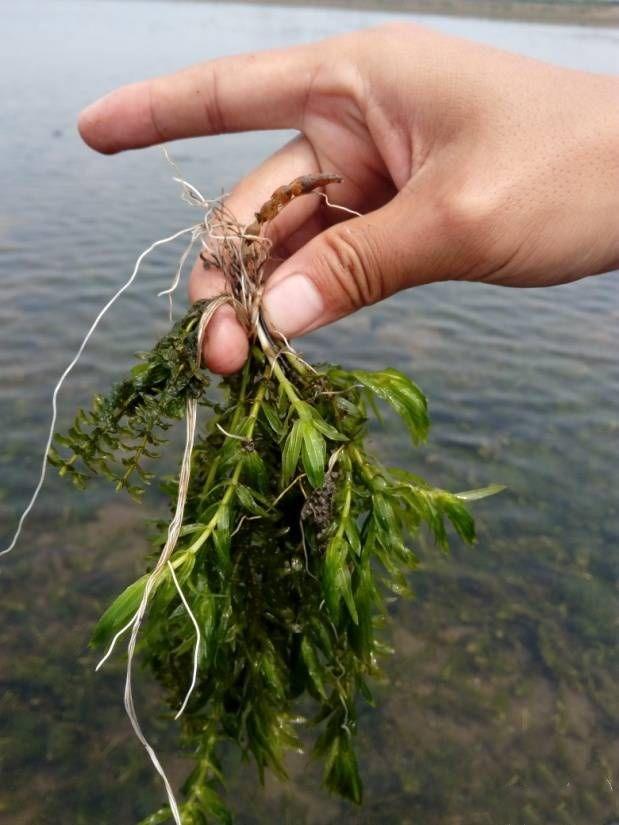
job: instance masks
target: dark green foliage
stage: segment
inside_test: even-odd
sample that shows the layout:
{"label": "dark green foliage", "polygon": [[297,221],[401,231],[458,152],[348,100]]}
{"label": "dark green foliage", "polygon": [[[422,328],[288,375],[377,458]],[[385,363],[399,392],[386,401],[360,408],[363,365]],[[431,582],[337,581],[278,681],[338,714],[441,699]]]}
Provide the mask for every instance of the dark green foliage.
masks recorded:
{"label": "dark green foliage", "polygon": [[[198,325],[208,301],[199,301],[151,351],[142,355],[142,363],[137,364],[126,378],[116,386],[108,397],[94,396],[91,411],[80,410],[67,435],[56,434],[53,447],[48,456],[50,463],[58,468],[61,475],[68,475],[81,490],[94,475],[102,475],[116,482],[117,489],[126,488],[134,497],[139,497],[152,476],[141,466],[142,459],[156,457],[158,447],[166,440],[161,436],[171,423],[184,415],[186,397],[200,397],[209,382],[206,375],[196,368],[196,346]],[[63,457],[59,450],[70,450],[69,458]]]}
{"label": "dark green foliage", "polygon": [[[362,802],[362,785],[354,749],[358,701],[372,702],[368,681],[377,675],[385,647],[380,640],[380,618],[390,597],[409,593],[407,574],[418,564],[412,542],[424,524],[442,549],[446,547],[449,524],[467,542],[474,541],[474,524],[462,500],[490,494],[499,488],[456,495],[432,487],[408,472],[387,469],[365,450],[364,441],[371,397],[389,403],[402,418],[415,443],[426,438],[428,423],[426,399],[412,382],[396,370],[347,372],[335,367],[310,368],[294,354],[283,352],[272,365],[255,346],[242,373],[224,380],[225,401],[217,406],[196,442],[183,529],[171,562],[202,633],[198,684],[180,721],[184,749],[195,758],[196,767],[184,786],[183,825],[230,820],[220,795],[223,783],[218,755],[222,744],[230,740],[255,761],[261,779],[267,768],[284,779],[286,750],[301,747],[301,732],[315,732],[314,754],[324,765],[324,785],[358,804]],[[117,476],[108,469],[127,457],[115,454],[118,447],[134,461],[141,438],[150,444],[154,427],[180,415],[186,397],[201,392],[207,381],[193,369],[196,342],[190,334],[203,307],[196,306],[146,358],[144,365],[87,416],[87,436],[75,425],[64,443],[75,451],[60,467],[74,471],[73,457],[79,457],[91,471]],[[166,690],[171,709],[180,707],[191,678],[195,631],[166,569],[157,580],[141,635],[141,655]],[[105,613],[94,633],[94,643],[106,643],[130,618],[140,599],[144,578],[126,590]],[[144,821],[152,825],[169,821],[166,808]],[[169,488],[174,505],[176,487]]]}

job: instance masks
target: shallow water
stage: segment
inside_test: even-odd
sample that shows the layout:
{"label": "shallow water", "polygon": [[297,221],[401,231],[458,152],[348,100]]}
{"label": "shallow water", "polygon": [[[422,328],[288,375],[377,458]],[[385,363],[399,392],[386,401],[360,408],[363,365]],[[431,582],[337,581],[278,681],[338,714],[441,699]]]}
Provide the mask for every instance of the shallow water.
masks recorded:
{"label": "shallow water", "polygon": [[[240,822],[415,823],[430,825],[604,823],[619,815],[617,604],[619,519],[617,446],[619,435],[619,288],[616,273],[554,290],[518,292],[467,284],[445,284],[418,289],[305,339],[303,349],[312,359],[332,358],[350,366],[396,366],[412,374],[430,397],[434,429],[429,446],[413,454],[399,432],[376,433],[376,449],[454,490],[501,480],[510,492],[476,507],[481,540],[473,551],[455,547],[451,558],[437,558],[429,549],[414,582],[417,599],[393,607],[395,655],[388,666],[389,683],[378,687],[379,711],[365,711],[359,745],[368,798],[363,810],[353,810],[320,792],[317,773],[292,760],[293,784],[260,790],[252,768],[232,765],[231,796]],[[83,104],[117,84],[173,69],[208,56],[301,41],[382,20],[386,15],[198,3],[22,2],[3,15],[0,69],[2,191],[0,195],[0,424],[0,533],[8,536],[37,474],[52,386],[102,301],[121,283],[139,251],[154,239],[190,222],[158,149],[105,159],[86,150],[74,132],[75,116]],[[99,486],[83,498],[51,476],[18,550],[2,564],[0,611],[0,756],[2,767],[0,823],[131,823],[157,805],[162,791],[122,714],[119,663],[95,678],[87,639],[96,615],[142,565],[144,520],[161,502],[154,492],[143,512]],[[61,397],[62,422],[94,392],[119,376],[135,350],[146,348],[166,326],[166,305],[154,296],[168,281],[177,251],[165,248],[147,262],[138,284],[103,324]],[[424,17],[427,24],[556,62],[597,71],[617,70],[619,31]],[[187,178],[216,195],[284,140],[282,135],[263,134],[185,142],[173,148]],[[145,687],[140,710],[173,771],[180,777],[171,731],[158,719],[155,692]]]}

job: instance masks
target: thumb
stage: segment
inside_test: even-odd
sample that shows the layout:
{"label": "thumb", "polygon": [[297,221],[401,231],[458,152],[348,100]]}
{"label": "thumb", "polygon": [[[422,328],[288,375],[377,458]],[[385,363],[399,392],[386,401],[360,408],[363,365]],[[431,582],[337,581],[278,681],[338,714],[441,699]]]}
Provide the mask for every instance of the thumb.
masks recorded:
{"label": "thumb", "polygon": [[288,337],[301,335],[381,300],[407,287],[434,280],[432,258],[435,248],[421,210],[412,207],[413,199],[402,192],[385,206],[375,212],[337,224],[313,238],[278,268],[268,282],[263,301],[265,316],[268,324]]}

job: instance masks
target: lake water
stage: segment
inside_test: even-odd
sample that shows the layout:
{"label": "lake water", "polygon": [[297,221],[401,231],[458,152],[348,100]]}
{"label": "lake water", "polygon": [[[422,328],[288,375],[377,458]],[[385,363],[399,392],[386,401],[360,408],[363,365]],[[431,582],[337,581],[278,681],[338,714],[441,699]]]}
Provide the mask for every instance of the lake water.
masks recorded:
{"label": "lake water", "polygon": [[[508,492],[477,507],[480,541],[472,551],[456,546],[448,559],[424,550],[424,565],[414,579],[417,599],[393,607],[395,655],[387,665],[388,682],[378,687],[379,710],[363,710],[359,749],[367,791],[365,808],[355,810],[320,791],[318,772],[299,758],[291,760],[292,783],[260,789],[253,768],[230,763],[229,797],[241,823],[408,823],[416,825],[603,825],[619,815],[619,666],[617,654],[619,554],[619,280],[612,274],[553,290],[519,292],[459,283],[419,288],[306,339],[302,348],[311,359],[334,359],[350,367],[397,367],[411,374],[429,395],[434,431],[428,447],[413,453],[400,434],[376,433],[376,450],[451,489],[463,489],[497,480],[510,486]],[[80,143],[73,124],[82,105],[114,86],[220,54],[304,41],[386,19],[381,14],[172,2],[26,2],[3,4],[0,58],[0,287],[0,535],[8,537],[34,483],[47,426],[51,388],[100,305],[125,278],[139,250],[189,222],[159,149],[110,158],[97,156]],[[143,565],[145,520],[162,502],[155,491],[141,510],[101,485],[84,497],[51,476],[18,548],[0,567],[0,823],[129,825],[158,805],[163,790],[130,731],[121,706],[122,661],[95,677],[88,633],[101,610]],[[167,247],[149,259],[136,286],[105,320],[61,396],[61,424],[95,392],[119,377],[134,351],[147,348],[166,327],[166,305],[154,295],[168,282],[177,252]],[[426,24],[566,65],[598,71],[618,70],[619,31],[425,17]],[[218,194],[288,137],[278,133],[188,141],[174,147],[175,160],[202,191]],[[139,710],[175,779],[186,769],[174,756],[174,731],[161,719],[156,695],[144,676]]]}

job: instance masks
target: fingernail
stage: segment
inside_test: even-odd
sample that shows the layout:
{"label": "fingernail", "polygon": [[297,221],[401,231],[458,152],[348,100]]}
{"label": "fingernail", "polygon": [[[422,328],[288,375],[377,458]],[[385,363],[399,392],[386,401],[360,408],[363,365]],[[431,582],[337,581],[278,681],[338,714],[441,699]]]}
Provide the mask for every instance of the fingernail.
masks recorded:
{"label": "fingernail", "polygon": [[317,324],[324,312],[324,305],[322,297],[312,281],[306,276],[302,274],[294,274],[285,278],[266,291],[264,298],[264,303],[267,319],[272,326],[287,336],[293,336],[301,334]]}

